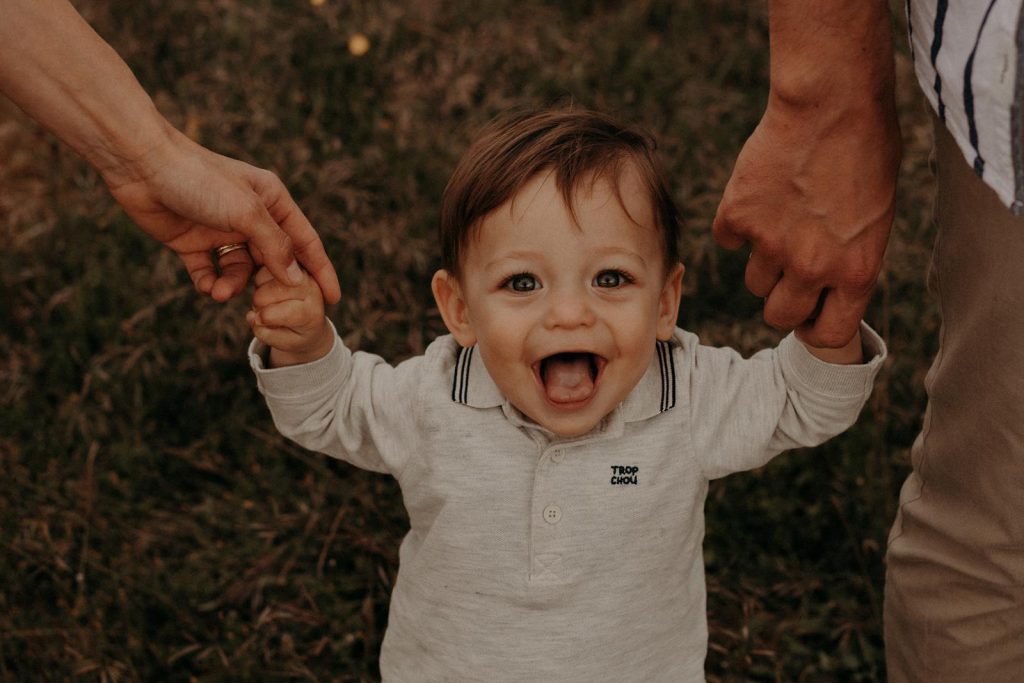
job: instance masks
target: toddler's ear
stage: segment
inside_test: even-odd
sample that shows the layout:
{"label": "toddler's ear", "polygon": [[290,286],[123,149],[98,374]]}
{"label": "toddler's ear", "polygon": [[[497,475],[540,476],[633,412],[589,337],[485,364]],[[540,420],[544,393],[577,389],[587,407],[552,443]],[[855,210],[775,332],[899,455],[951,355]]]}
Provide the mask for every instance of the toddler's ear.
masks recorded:
{"label": "toddler's ear", "polygon": [[678,317],[682,286],[682,279],[685,268],[681,263],[677,263],[670,271],[665,281],[659,302],[657,330],[656,338],[662,341],[668,341],[674,333]]}
{"label": "toddler's ear", "polygon": [[445,325],[461,346],[470,347],[476,343],[476,337],[469,319],[467,306],[462,294],[457,278],[446,270],[441,269],[434,274],[431,284],[432,292]]}

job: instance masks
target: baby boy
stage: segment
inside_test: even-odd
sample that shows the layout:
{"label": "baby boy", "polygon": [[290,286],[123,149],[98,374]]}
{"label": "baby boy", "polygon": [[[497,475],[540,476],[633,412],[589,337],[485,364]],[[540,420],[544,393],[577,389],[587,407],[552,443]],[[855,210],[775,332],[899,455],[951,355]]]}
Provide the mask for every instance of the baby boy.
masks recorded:
{"label": "baby boy", "polygon": [[548,111],[512,116],[493,123],[463,156],[444,193],[440,223],[444,267],[433,276],[432,291],[450,334],[433,341],[424,354],[393,367],[375,355],[345,349],[328,319],[315,282],[289,288],[261,270],[248,319],[256,338],[249,351],[252,365],[280,432],[304,446],[397,478],[411,522],[403,543],[380,662],[384,681],[702,681],[707,638],[702,551],[704,501],[709,479],[762,465],[784,449],[818,444],[854,423],[885,354],[883,342],[865,325],[844,349],[814,350],[792,336],[746,360],[732,350],[700,346],[694,335],[675,327],[684,273],[676,247],[677,216],[648,139],[598,112]]}

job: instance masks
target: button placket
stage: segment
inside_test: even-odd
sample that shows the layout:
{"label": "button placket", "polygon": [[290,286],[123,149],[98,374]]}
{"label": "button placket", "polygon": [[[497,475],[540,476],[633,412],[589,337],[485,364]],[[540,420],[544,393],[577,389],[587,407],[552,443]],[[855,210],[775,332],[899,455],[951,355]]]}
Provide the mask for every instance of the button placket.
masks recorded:
{"label": "button placket", "polygon": [[531,535],[531,564],[529,572],[530,580],[546,583],[556,583],[563,579],[563,556],[558,527],[564,515],[564,510],[554,494],[560,493],[552,484],[551,474],[564,457],[564,449],[560,447],[541,450],[535,471],[533,493],[531,508],[534,520],[530,523]]}

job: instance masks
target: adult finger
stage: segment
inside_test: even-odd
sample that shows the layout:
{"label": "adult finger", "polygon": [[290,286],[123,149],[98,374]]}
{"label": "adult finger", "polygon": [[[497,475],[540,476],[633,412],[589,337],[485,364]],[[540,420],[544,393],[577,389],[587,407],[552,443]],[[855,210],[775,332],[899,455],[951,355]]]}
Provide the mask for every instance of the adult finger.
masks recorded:
{"label": "adult finger", "polygon": [[265,261],[263,256],[258,247],[254,242],[250,242],[248,246],[250,254],[252,258],[254,263],[258,266],[262,266]]}
{"label": "adult finger", "polygon": [[765,301],[764,308],[764,318],[766,323],[777,329],[788,331],[793,329],[806,321],[814,312],[818,303],[820,287],[812,287],[785,273],[772,290]]}
{"label": "adult finger", "polygon": [[201,252],[178,253],[197,291],[203,294],[210,294],[217,277],[216,270],[210,255],[206,250]]}
{"label": "adult finger", "polygon": [[783,271],[777,261],[768,257],[764,251],[755,247],[751,253],[745,272],[745,283],[749,291],[759,297],[767,297],[772,290],[783,276]]}
{"label": "adult finger", "polygon": [[330,304],[338,303],[341,297],[340,284],[335,270],[326,253],[319,237],[315,237],[314,241],[301,248],[296,246],[296,256],[318,285],[324,298],[325,303]]}
{"label": "adult finger", "polygon": [[847,344],[857,332],[865,310],[871,298],[871,292],[859,295],[851,295],[841,290],[831,290],[826,296],[818,316],[814,321],[810,321],[802,327],[801,332],[803,339],[812,346],[834,348],[839,348]]}
{"label": "adult finger", "polygon": [[301,280],[302,274],[301,269],[294,257],[291,239],[277,224],[259,198],[255,197],[248,210],[234,217],[230,225],[231,229],[247,236],[251,242],[255,244],[263,260],[263,264],[270,270],[277,279],[296,286]]}
{"label": "adult finger", "polygon": [[245,287],[253,270],[253,260],[246,249],[239,249],[228,253],[218,259],[220,274],[213,284],[210,293],[212,298],[217,301],[223,302],[239,294]]}
{"label": "adult finger", "polygon": [[737,223],[728,217],[729,186],[727,186],[723,199],[719,205],[711,228],[715,239],[723,248],[732,250],[740,248],[748,241],[746,236],[737,228]]}
{"label": "adult finger", "polygon": [[326,302],[330,304],[337,303],[340,299],[340,285],[335,271],[325,251],[320,237],[278,177],[270,171],[260,170],[254,177],[253,184],[257,192],[263,200],[271,217],[290,238],[295,257],[312,276],[319,286]]}

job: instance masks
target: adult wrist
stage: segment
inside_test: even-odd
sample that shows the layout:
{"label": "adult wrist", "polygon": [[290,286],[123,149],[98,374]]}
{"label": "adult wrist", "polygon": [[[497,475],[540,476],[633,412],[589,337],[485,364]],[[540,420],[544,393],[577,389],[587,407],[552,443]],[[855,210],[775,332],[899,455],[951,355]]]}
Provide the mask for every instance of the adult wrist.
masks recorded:
{"label": "adult wrist", "polygon": [[159,169],[172,164],[172,160],[182,142],[191,142],[160,115],[154,106],[150,115],[145,117],[146,122],[130,132],[107,130],[103,139],[81,153],[100,174],[109,188],[114,189],[150,177]]}
{"label": "adult wrist", "polygon": [[892,100],[895,85],[891,22],[888,4],[885,0],[772,0],[769,8],[770,66],[770,96],[776,104],[795,109],[830,107],[869,109]]}
{"label": "adult wrist", "polygon": [[142,177],[145,172],[138,162],[167,140],[170,127],[124,61],[85,21],[67,0],[13,0],[3,3],[3,16],[0,22],[0,90],[31,117],[71,147],[100,172],[108,183],[123,184]]}

